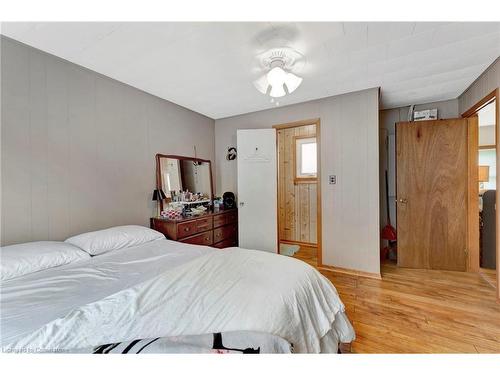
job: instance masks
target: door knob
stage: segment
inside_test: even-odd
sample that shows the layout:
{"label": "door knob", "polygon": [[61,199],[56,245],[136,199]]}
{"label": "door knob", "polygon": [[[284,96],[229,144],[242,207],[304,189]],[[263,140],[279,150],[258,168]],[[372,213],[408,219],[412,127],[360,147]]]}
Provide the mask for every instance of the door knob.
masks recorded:
{"label": "door knob", "polygon": [[400,198],[399,201],[400,203],[405,204],[406,204],[408,200],[405,198]]}

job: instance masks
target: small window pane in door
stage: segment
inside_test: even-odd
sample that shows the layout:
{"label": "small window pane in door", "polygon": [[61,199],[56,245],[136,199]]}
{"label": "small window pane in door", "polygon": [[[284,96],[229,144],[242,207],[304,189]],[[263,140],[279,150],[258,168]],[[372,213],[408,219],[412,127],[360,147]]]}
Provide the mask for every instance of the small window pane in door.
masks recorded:
{"label": "small window pane in door", "polygon": [[310,174],[315,175],[317,167],[316,152],[316,143],[306,143],[302,144],[301,157],[302,160],[301,165],[301,174]]}
{"label": "small window pane in door", "polygon": [[298,138],[296,141],[296,178],[316,178],[317,174],[317,145],[315,136],[310,138]]}

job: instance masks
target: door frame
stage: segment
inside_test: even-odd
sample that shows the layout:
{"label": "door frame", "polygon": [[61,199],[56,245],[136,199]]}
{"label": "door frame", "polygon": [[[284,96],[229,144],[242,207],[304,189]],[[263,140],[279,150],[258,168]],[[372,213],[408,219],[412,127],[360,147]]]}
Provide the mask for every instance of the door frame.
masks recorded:
{"label": "door frame", "polygon": [[[317,242],[316,246],[318,267],[322,267],[322,217],[321,194],[321,139],[320,118],[310,119],[292,122],[274,125],[272,127],[277,130],[312,125],[316,126],[317,156]],[[279,244],[280,240],[279,227],[280,222],[279,207],[280,198],[279,189],[279,156],[278,133],[276,138],[277,146],[276,144],[277,161],[276,165],[277,171],[276,175],[277,181],[277,207],[276,207],[278,214],[277,227],[278,255],[279,253]]]}
{"label": "door frame", "polygon": [[[461,115],[462,117],[467,118],[477,115],[477,112],[484,107],[489,104],[494,100],[496,100],[495,105],[496,114],[495,135],[496,150],[497,170],[500,160],[500,151],[499,138],[500,124],[500,105],[499,101],[500,97],[500,88],[496,88],[463,113]],[[496,263],[497,285],[497,299],[500,300],[500,246],[499,248],[500,240],[500,210],[497,209],[496,214]],[[496,193],[496,201],[498,206],[500,195],[498,189],[500,185],[500,174],[497,173],[496,182],[497,186]],[[479,251],[477,255],[478,273],[479,271]]]}

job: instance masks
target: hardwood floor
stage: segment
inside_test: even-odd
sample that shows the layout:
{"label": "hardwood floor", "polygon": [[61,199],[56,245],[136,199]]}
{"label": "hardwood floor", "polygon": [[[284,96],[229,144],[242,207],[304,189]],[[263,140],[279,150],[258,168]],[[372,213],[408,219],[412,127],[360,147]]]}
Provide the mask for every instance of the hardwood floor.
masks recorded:
{"label": "hardwood floor", "polygon": [[496,289],[497,279],[496,274],[496,270],[487,269],[483,268],[480,268],[479,273],[485,281],[491,285],[492,287]]}
{"label": "hardwood floor", "polygon": [[[411,269],[399,268],[394,263],[383,263],[382,268],[382,280],[342,275],[329,271],[320,270],[335,285],[346,308],[347,313],[355,329],[357,337],[352,346],[353,353],[500,353],[500,303],[496,300],[494,288],[477,273]],[[315,266],[315,249],[301,249],[294,256]]]}
{"label": "hardwood floor", "polygon": [[298,252],[294,254],[294,257],[298,259],[302,260],[311,265],[315,267],[317,266],[317,248],[313,247],[304,246],[300,246],[300,248]]}

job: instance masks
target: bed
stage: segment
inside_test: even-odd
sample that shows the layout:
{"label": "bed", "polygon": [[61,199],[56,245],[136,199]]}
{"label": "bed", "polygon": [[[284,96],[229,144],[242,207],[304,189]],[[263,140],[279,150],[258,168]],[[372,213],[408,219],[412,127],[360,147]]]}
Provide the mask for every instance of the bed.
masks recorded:
{"label": "bed", "polygon": [[2,281],[1,296],[1,343],[3,352],[73,352],[78,353],[109,352],[148,352],[174,352],[194,353],[217,352],[250,352],[255,349],[262,353],[336,353],[340,343],[350,343],[355,337],[354,331],[344,311],[344,307],[332,283],[306,263],[289,257],[253,250],[231,248],[223,250],[171,241],[161,237],[139,243],[124,246],[58,266],[44,269]]}

